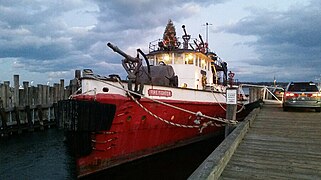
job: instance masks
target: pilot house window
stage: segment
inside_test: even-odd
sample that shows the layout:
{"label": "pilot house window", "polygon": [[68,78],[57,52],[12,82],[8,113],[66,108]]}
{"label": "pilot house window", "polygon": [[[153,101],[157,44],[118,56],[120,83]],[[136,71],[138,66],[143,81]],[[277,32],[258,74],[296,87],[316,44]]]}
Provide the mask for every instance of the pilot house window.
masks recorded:
{"label": "pilot house window", "polygon": [[163,63],[168,64],[172,64],[172,59],[170,55],[168,54],[163,54],[161,55],[157,55],[156,60],[157,58],[157,64],[159,64],[163,62]]}
{"label": "pilot house window", "polygon": [[201,62],[201,67],[202,69],[206,69],[206,63],[204,59],[202,59]]}
{"label": "pilot house window", "polygon": [[184,64],[183,55],[184,54],[176,53],[173,55],[175,56],[174,60],[175,58],[174,64]]}
{"label": "pilot house window", "polygon": [[191,54],[186,54],[185,57],[185,64],[193,64],[194,56]]}

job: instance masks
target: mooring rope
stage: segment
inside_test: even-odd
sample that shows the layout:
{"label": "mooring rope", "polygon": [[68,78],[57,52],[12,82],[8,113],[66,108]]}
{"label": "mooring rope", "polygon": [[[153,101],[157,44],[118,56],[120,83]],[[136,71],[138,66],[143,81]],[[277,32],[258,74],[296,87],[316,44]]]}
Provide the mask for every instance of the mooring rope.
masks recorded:
{"label": "mooring rope", "polygon": [[[222,127],[222,125],[221,124],[213,123],[213,121],[210,121],[202,123],[202,125],[186,125],[172,122],[164,119],[160,117],[153,113],[145,107],[134,97],[129,93],[128,92],[129,97],[138,105],[144,110],[152,116],[159,120],[163,122],[177,127],[188,128],[198,128],[200,133],[202,133],[203,129],[209,126],[209,125],[214,126],[214,125],[218,127]],[[198,118],[203,114],[201,112],[197,112],[196,115],[197,119]]]}
{"label": "mooring rope", "polygon": [[[125,87],[117,77],[116,79],[121,87],[120,87],[108,82],[95,77],[92,77],[96,80],[121,90],[125,91],[128,96],[137,104],[150,115],[163,122],[174,126],[186,128],[199,128],[200,133],[202,133],[203,129],[209,126],[215,126],[219,127],[224,126],[223,124],[219,124],[212,122],[216,121],[227,124],[236,124],[239,122],[235,120],[230,120],[222,118],[218,118],[205,115],[200,112],[201,111],[195,112],[191,111],[183,108],[172,105],[158,100],[150,98],[136,92],[126,89]],[[164,119],[160,117],[153,113],[141,104],[132,94],[152,101],[172,108],[191,114],[195,115],[197,119],[195,120],[199,120],[201,118],[206,118],[211,120],[213,121],[211,121],[205,122],[200,125],[187,125],[175,123]],[[84,92],[87,93],[91,91],[94,91],[95,97],[96,95],[96,88],[95,90],[91,90]],[[78,94],[74,96],[77,96],[81,94]]]}
{"label": "mooring rope", "polygon": [[150,98],[136,92],[126,89],[122,84],[118,78],[115,79],[120,83],[120,85],[123,87],[119,87],[111,83],[109,83],[103,80],[99,79],[95,77],[93,78],[98,81],[99,81],[114,87],[118,89],[120,89],[128,93],[130,93],[141,97],[155,102],[166,106],[171,107],[178,110],[198,116],[209,119],[216,121],[222,122],[223,123],[234,124],[238,123],[238,121],[225,119],[223,118],[217,118],[205,115],[200,112],[195,112],[185,109],[169,104],[155,99]]}
{"label": "mooring rope", "polygon": [[70,95],[68,99],[72,99],[72,98],[77,96],[86,94],[90,92],[94,92],[95,98],[96,96],[96,89],[89,90],[84,92],[80,94],[76,94],[80,91],[81,91],[81,87],[77,89],[74,93]]}
{"label": "mooring rope", "polygon": [[[226,107],[225,109],[224,107],[217,99],[213,90],[212,89],[211,87],[211,92],[213,95],[213,96],[218,103],[221,108],[225,111],[226,111]],[[244,103],[242,103],[242,107],[235,113],[239,113],[245,108]]]}

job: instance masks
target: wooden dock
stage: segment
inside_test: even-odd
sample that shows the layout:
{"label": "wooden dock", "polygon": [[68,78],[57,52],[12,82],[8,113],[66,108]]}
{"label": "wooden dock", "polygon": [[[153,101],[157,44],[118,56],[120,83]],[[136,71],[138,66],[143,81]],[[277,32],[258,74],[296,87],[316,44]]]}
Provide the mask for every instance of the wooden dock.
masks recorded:
{"label": "wooden dock", "polygon": [[34,86],[27,81],[19,82],[19,75],[14,75],[13,79],[14,81],[13,86],[10,86],[10,81],[0,82],[0,138],[16,133],[20,134],[24,131],[34,131],[34,129],[38,129],[43,130],[52,126],[58,125],[57,116],[58,107],[57,106],[58,101],[68,99],[69,96],[79,88],[77,79],[80,77],[80,70],[75,70],[75,79],[71,80],[69,85],[65,86],[64,80],[60,79],[60,83],[48,84],[44,85],[40,84]]}
{"label": "wooden dock", "polygon": [[280,103],[265,103],[255,116],[253,115],[237,128],[223,142],[202,164],[188,179],[321,179],[321,113],[314,112],[314,110],[295,111],[283,112]]}

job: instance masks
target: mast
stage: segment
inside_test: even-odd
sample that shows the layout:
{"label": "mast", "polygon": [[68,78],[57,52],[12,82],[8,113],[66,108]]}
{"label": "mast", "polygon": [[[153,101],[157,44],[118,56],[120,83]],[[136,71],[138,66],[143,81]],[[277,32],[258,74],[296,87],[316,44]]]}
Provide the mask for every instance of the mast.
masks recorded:
{"label": "mast", "polygon": [[207,50],[208,52],[208,30],[209,26],[214,25],[212,24],[211,24],[207,22],[202,26],[206,26],[206,38]]}

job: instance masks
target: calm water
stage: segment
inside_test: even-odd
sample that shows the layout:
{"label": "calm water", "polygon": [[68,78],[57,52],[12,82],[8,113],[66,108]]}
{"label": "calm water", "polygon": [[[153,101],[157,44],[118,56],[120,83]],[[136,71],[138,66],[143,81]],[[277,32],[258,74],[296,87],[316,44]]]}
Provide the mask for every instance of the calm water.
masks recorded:
{"label": "calm water", "polygon": [[[64,137],[62,131],[55,129],[50,129],[43,132],[25,133],[18,136],[13,136],[8,139],[4,139],[0,140],[0,180],[13,179],[75,179],[75,172],[74,161],[72,157],[68,155],[66,146],[63,142]],[[186,179],[199,165],[218,145],[222,141],[223,137],[218,135],[218,137],[210,139],[179,148],[138,160],[83,178],[81,179]]]}
{"label": "calm water", "polygon": [[68,156],[66,147],[63,141],[64,137],[62,131],[58,131],[57,129],[48,129],[48,130],[39,132],[29,133],[24,133],[20,135],[15,135],[8,138],[10,139],[2,139],[0,142],[0,180],[15,179],[19,180],[24,179],[73,179],[75,172],[72,157]]}

